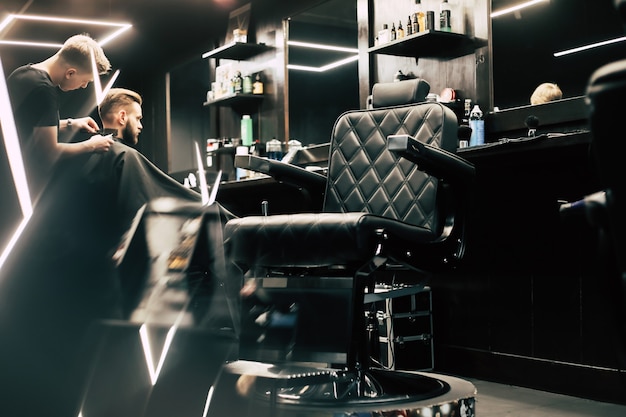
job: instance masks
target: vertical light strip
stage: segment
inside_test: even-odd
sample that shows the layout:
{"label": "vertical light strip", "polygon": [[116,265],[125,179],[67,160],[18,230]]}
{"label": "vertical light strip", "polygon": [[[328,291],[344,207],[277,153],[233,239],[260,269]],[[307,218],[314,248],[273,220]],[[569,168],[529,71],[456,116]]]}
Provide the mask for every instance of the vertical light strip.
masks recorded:
{"label": "vertical light strip", "polygon": [[4,138],[4,142],[20,205],[24,217],[29,217],[32,213],[32,204],[28,187],[20,146],[18,135],[13,114],[9,95],[1,59],[0,60],[0,122]]}
{"label": "vertical light strip", "polygon": [[207,417],[210,406],[213,396],[214,391],[214,387],[213,385],[209,388],[206,401],[205,404],[205,406],[203,412],[202,417]]}
{"label": "vertical light strip", "polygon": [[155,370],[152,352],[150,342],[148,337],[146,324],[145,323],[140,326],[139,332],[144,356],[152,385],[154,386],[158,377],[157,376]]}
{"label": "vertical light strip", "polygon": [[95,54],[93,50],[94,49],[90,49],[90,53],[92,69],[93,79],[93,83],[95,91],[96,103],[97,107],[100,104],[103,98],[102,93],[101,85],[100,76],[95,58]]}
{"label": "vertical light strip", "polygon": [[0,255],[0,269],[1,269],[29,221],[33,212],[32,204],[19,143],[18,135],[12,110],[1,58],[0,61],[0,125],[2,129],[5,147],[15,187],[23,218],[6,246]]}
{"label": "vertical light strip", "polygon": [[196,150],[196,155],[198,167],[199,183],[201,198],[202,205],[204,206],[208,205],[209,201],[209,197],[208,188],[206,180],[206,176],[203,162],[198,143],[194,142]]}

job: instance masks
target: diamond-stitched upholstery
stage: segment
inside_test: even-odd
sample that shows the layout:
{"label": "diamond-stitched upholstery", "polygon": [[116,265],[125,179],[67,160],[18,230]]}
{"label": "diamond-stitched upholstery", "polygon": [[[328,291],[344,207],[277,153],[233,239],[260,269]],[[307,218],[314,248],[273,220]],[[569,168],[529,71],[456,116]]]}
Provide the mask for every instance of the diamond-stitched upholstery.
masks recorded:
{"label": "diamond-stitched upholstery", "polygon": [[451,151],[456,150],[457,136],[457,119],[452,111],[439,103],[421,103],[412,105],[346,112],[335,123],[331,139],[327,185],[323,213],[310,213],[270,216],[252,216],[229,221],[225,228],[225,241],[232,260],[242,266],[256,265],[271,266],[306,266],[347,265],[366,261],[373,255],[376,244],[375,232],[383,228],[389,236],[389,246],[404,250],[436,240],[442,228],[437,208],[437,180],[423,173],[412,163],[396,156],[386,149],[387,135],[408,134],[423,142]]}
{"label": "diamond-stitched upholstery", "polygon": [[435,208],[437,180],[426,175],[411,162],[398,157],[387,150],[387,136],[394,134],[408,134],[423,142],[451,151],[456,148],[457,136],[456,118],[448,108],[436,103],[423,103],[419,105],[405,106],[389,109],[349,112],[340,117],[334,126],[332,150],[329,160],[328,184],[324,208],[325,212],[367,212],[398,220],[435,231],[439,227]]}

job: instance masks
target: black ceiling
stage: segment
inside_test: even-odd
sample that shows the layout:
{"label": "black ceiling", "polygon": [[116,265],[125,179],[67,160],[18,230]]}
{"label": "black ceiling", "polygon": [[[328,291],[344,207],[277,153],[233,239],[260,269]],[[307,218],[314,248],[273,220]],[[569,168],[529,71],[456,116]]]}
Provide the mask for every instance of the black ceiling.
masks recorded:
{"label": "black ceiling", "polygon": [[[103,0],[99,1],[69,0],[3,0],[0,4],[0,23],[9,14],[46,15],[50,16],[127,22],[134,26],[118,38],[105,46],[105,51],[115,68],[127,68],[152,66],[159,67],[214,47],[219,38],[224,36],[227,26],[229,12],[243,4],[242,0]],[[20,22],[8,27],[0,33],[0,39],[38,39],[44,41],[61,43],[72,34],[86,32],[97,38],[103,34],[103,29],[95,26],[63,24],[37,23],[38,24]],[[51,55],[56,49],[5,45],[0,45],[0,55],[6,72],[17,66],[29,62],[37,62]]]}

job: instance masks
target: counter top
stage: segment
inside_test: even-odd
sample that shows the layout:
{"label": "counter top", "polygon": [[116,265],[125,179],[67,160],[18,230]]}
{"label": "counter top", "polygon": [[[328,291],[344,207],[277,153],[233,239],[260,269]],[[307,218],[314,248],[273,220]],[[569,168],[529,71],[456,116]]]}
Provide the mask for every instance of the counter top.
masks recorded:
{"label": "counter top", "polygon": [[590,132],[586,130],[581,130],[576,132],[566,133],[551,133],[543,134],[533,137],[509,138],[503,138],[496,142],[489,143],[482,145],[458,149],[457,154],[464,158],[474,160],[478,158],[488,158],[492,156],[502,156],[508,154],[518,154],[526,152],[533,152],[551,149],[554,149],[577,145],[590,145],[592,137]]}

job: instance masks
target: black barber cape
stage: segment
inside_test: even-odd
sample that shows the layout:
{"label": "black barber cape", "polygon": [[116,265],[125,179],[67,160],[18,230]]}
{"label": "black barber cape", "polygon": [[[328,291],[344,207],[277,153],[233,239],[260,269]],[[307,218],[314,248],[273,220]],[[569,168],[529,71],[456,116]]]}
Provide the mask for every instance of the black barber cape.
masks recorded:
{"label": "black barber cape", "polygon": [[[0,415],[77,415],[65,408],[75,406],[80,387],[73,385],[72,372],[79,356],[81,344],[90,325],[97,319],[122,318],[120,284],[116,269],[111,260],[111,255],[139,209],[154,198],[170,197],[200,204],[200,194],[186,188],[164,173],[133,148],[116,141],[109,152],[75,157],[59,162],[53,176],[34,209],[34,213],[12,253],[0,272],[0,382],[3,398],[0,402]],[[22,412],[14,414],[16,406]]]}

